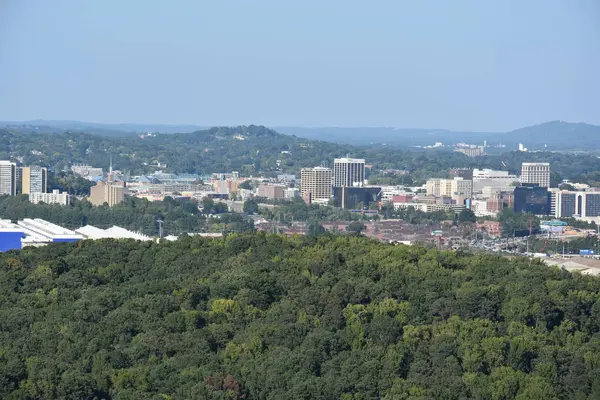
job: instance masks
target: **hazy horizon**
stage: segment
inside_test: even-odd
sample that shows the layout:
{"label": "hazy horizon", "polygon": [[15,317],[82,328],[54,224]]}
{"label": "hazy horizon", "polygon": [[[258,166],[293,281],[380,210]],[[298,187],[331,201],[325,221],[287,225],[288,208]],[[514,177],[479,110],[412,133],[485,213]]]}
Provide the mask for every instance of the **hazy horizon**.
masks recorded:
{"label": "hazy horizon", "polygon": [[63,120],[93,123],[226,126],[255,124],[273,127],[391,127],[405,129],[445,129],[458,131],[503,132],[556,120],[599,125],[600,59],[600,4],[592,0],[573,2],[533,0],[529,2],[505,1],[494,4],[471,1],[414,3],[383,0],[375,6],[352,0],[290,2],[237,0],[229,3],[183,0],[173,5],[156,1],[103,2],[66,0],[52,2],[5,0],[0,5],[0,121]]}

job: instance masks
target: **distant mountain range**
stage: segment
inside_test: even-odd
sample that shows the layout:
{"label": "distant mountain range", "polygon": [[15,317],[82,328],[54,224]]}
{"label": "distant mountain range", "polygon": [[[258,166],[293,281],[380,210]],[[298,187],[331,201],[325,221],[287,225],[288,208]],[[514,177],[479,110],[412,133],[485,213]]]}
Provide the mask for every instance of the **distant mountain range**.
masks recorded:
{"label": "distant mountain range", "polygon": [[[303,138],[355,145],[384,145],[397,147],[434,145],[437,141],[449,146],[461,142],[481,145],[485,141],[490,145],[504,144],[508,150],[516,149],[519,143],[532,150],[600,150],[600,126],[581,123],[572,123],[561,121],[552,121],[519,129],[509,132],[471,132],[440,129],[411,129],[388,127],[318,127],[314,128],[281,126],[272,128],[278,132]],[[207,126],[193,125],[167,125],[127,123],[121,124],[108,124],[73,121],[34,120],[21,122],[0,122],[0,126],[7,126],[25,132],[84,132],[107,136],[126,136],[149,132],[170,133],[187,133],[207,129]]]}
{"label": "distant mountain range", "polygon": [[331,127],[321,128],[275,127],[278,132],[311,139],[316,139],[356,145],[377,144],[385,144],[391,146],[426,146],[440,142],[446,145],[451,145],[462,142],[473,144],[483,144],[484,140],[489,145],[505,144],[508,150],[517,149],[519,143],[523,143],[525,147],[534,150],[546,149],[551,150],[579,150],[600,149],[600,126],[581,123],[570,123],[562,121],[552,121],[504,133],[498,132],[476,132],[454,131],[439,129],[404,129],[388,127],[340,128]]}

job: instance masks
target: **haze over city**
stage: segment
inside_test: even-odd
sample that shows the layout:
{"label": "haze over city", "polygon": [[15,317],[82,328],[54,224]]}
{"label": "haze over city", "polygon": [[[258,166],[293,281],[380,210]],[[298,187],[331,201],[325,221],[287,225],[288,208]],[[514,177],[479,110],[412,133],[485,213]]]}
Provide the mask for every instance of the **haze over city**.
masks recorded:
{"label": "haze over city", "polygon": [[0,120],[62,119],[114,123],[122,122],[215,125],[262,124],[272,126],[387,126],[484,131],[506,131],[551,120],[600,124],[598,93],[600,89],[600,3],[593,0],[569,1],[443,1],[411,2],[387,0],[370,3],[351,0],[261,1],[159,1],[3,0],[0,9]]}

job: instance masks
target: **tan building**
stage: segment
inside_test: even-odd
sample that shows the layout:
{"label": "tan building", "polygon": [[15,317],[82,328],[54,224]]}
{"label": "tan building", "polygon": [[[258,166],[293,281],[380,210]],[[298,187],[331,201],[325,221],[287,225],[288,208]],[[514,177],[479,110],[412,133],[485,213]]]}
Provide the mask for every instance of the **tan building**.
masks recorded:
{"label": "tan building", "polygon": [[258,188],[258,194],[257,192],[258,197],[262,197],[268,199],[284,199],[284,194],[285,186],[277,185],[261,184]]}
{"label": "tan building", "polygon": [[97,185],[91,188],[91,192],[89,200],[94,206],[100,206],[106,203],[111,207],[122,202],[124,200],[125,186],[125,182],[107,182],[99,181]]}
{"label": "tan building", "polygon": [[213,187],[215,192],[222,194],[230,194],[238,191],[239,186],[239,182],[236,178],[232,179],[229,178],[225,179],[218,179],[213,181]]}
{"label": "tan building", "polygon": [[310,198],[310,202],[315,201],[319,202],[328,201],[332,196],[332,178],[333,176],[331,168],[319,167],[312,168],[301,168],[301,196],[306,199]]}
{"label": "tan building", "polygon": [[35,166],[30,167],[21,167],[21,194],[43,193],[47,193],[47,168]]}
{"label": "tan building", "polygon": [[459,204],[463,203],[466,198],[471,198],[472,192],[473,182],[459,177],[452,179],[431,179],[426,182],[427,194],[428,195],[439,197],[450,197]]}

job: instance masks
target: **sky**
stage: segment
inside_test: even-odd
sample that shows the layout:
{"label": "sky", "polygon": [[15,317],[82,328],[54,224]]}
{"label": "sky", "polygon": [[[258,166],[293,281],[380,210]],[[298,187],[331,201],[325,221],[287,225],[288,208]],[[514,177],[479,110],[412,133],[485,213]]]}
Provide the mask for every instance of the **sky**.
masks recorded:
{"label": "sky", "polygon": [[214,125],[260,124],[271,126],[390,126],[405,128],[440,128],[477,131],[506,131],[552,120],[600,124],[600,2],[596,0],[372,0],[173,0],[0,0],[0,121],[43,119],[114,123],[151,123]]}

